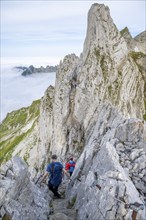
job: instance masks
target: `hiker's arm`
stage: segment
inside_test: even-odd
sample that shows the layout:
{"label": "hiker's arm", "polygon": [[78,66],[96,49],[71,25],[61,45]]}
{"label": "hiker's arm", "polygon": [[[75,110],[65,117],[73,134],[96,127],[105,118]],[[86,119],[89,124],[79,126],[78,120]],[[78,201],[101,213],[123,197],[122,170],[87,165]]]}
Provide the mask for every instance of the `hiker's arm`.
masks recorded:
{"label": "hiker's arm", "polygon": [[46,171],[43,176],[40,182],[40,183],[44,181],[44,179],[48,176],[48,172]]}
{"label": "hiker's arm", "polygon": [[63,172],[70,178],[70,174],[63,168]]}

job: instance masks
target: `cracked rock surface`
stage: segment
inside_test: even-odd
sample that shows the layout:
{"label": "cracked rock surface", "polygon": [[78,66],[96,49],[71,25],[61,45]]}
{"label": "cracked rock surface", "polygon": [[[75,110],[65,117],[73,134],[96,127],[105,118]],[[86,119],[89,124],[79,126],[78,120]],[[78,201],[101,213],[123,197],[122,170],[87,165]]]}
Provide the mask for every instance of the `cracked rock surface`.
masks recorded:
{"label": "cracked rock surface", "polygon": [[8,161],[5,165],[1,166],[0,171],[0,193],[1,197],[0,202],[0,219],[21,220],[47,220],[49,215],[49,202],[51,199],[48,194],[43,190],[37,187],[34,183],[30,181],[30,174],[29,174],[27,165],[22,160],[22,159],[16,156],[12,160]]}
{"label": "cracked rock surface", "polygon": [[[132,119],[128,119],[126,120],[119,115],[116,109],[114,109],[110,104],[104,105],[100,109],[98,113],[98,118],[87,140],[85,148],[78,162],[69,187],[67,193],[70,199],[75,197],[77,202],[75,207],[78,211],[77,219],[94,219],[92,220],[103,219],[109,220],[116,219],[132,219],[133,209],[126,207],[126,204],[132,204],[137,203],[143,207],[143,210],[139,210],[137,214],[137,219],[145,219],[145,184],[146,184],[145,177],[146,164],[145,163],[146,156],[144,148],[144,144],[142,136],[143,129],[143,125],[140,120]],[[109,112],[107,121],[106,122],[110,129],[104,131],[103,126],[105,122],[105,117],[102,116]],[[134,133],[134,138],[130,135]]]}

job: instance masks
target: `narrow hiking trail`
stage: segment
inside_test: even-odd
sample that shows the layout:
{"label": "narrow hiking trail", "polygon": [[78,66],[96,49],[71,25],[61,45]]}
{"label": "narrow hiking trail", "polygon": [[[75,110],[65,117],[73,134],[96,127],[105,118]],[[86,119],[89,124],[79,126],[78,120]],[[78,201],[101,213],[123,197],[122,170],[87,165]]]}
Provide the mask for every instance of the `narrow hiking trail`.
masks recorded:
{"label": "narrow hiking trail", "polygon": [[63,182],[59,188],[59,191],[62,196],[62,198],[60,199],[53,199],[51,205],[51,214],[50,212],[49,220],[74,220],[78,219],[76,217],[77,213],[73,203],[71,205],[69,202],[67,198],[65,198],[65,194],[66,188],[68,184],[68,182]]}
{"label": "narrow hiking trail", "polygon": [[76,220],[76,211],[75,209],[70,207],[68,203],[67,199],[54,199],[52,202],[52,213],[49,217],[49,220]]}

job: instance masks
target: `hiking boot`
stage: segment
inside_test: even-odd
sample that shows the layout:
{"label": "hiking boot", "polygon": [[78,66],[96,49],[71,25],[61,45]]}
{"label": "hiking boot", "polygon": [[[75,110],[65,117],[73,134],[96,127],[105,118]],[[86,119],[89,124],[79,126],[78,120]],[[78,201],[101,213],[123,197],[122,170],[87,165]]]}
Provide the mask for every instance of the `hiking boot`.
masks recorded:
{"label": "hiking boot", "polygon": [[62,199],[61,195],[57,195],[59,196],[54,196],[53,199]]}

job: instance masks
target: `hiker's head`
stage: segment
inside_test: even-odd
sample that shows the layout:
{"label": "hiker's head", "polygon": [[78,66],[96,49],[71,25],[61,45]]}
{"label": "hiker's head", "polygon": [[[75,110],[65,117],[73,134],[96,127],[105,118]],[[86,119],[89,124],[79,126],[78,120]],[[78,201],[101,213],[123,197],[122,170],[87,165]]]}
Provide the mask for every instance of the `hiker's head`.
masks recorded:
{"label": "hiker's head", "polygon": [[57,160],[57,155],[55,154],[53,155],[52,156],[52,160]]}
{"label": "hiker's head", "polygon": [[73,157],[68,158],[72,161],[73,161]]}

